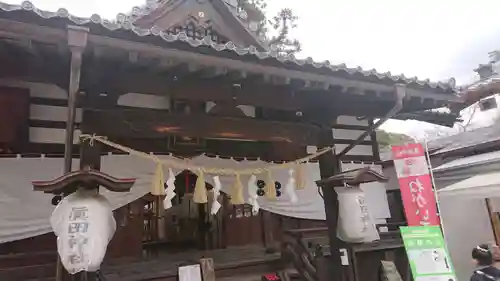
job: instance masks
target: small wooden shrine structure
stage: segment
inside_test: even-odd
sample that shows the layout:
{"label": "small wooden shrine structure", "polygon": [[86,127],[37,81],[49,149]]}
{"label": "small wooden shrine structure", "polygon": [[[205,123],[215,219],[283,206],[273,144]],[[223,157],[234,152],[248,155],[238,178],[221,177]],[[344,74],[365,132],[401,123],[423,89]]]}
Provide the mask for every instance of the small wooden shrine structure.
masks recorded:
{"label": "small wooden shrine structure", "polygon": [[[0,87],[0,116],[12,122],[0,125],[0,149],[8,154],[65,154],[65,172],[71,172],[71,156],[80,157],[82,167],[100,170],[101,156],[122,151],[88,141],[78,144],[78,134],[104,136],[115,143],[140,151],[189,157],[203,153],[239,158],[257,158],[268,161],[291,161],[306,156],[308,147],[326,148],[335,147],[332,152],[322,154],[318,159],[322,178],[329,178],[341,172],[341,161],[378,163],[379,159],[375,130],[388,118],[419,119],[451,126],[458,114],[436,114],[428,110],[463,103],[455,94],[453,85],[369,70],[299,58],[277,52],[273,46],[267,46],[252,30],[252,23],[226,0],[182,0],[164,1],[154,9],[136,10],[131,15],[121,14],[113,22],[94,14],[89,18],[75,17],[63,9],[51,12],[38,9],[30,2],[14,5],[0,2],[0,79],[11,79]],[[260,216],[246,218],[250,227],[233,227],[236,236],[249,238],[237,245],[257,244],[270,248],[278,242],[276,229],[290,228],[284,223],[288,218],[263,212]],[[129,233],[141,232],[145,222],[139,217],[126,228],[119,239],[141,256],[144,247],[141,235],[133,236]],[[327,224],[335,234],[338,210],[336,194],[332,189],[323,188]],[[121,270],[141,281],[149,274],[166,271],[158,263],[132,270],[122,265]],[[340,255],[333,254],[330,280],[345,280]],[[209,239],[213,249],[227,248],[227,236],[222,232]],[[47,83],[64,90],[63,94],[22,86]],[[338,253],[343,244],[333,235],[329,235],[331,253]],[[240,268],[243,256],[256,256],[255,251],[239,252],[238,264],[225,272]],[[300,227],[325,224],[317,221],[293,220]],[[243,229],[257,229],[262,232],[248,236]],[[174,280],[170,273],[160,277],[166,280]],[[108,269],[113,270],[121,265],[109,264]],[[227,218],[232,218],[231,210],[226,212]],[[245,207],[232,209],[247,212]],[[201,216],[207,211],[199,207]],[[140,215],[145,212],[141,202]],[[143,198],[148,203],[156,200]],[[126,209],[127,216],[133,212]]]}
{"label": "small wooden shrine structure", "polygon": [[[286,271],[282,271],[281,278],[285,281],[293,280],[294,275],[300,276],[301,280],[314,281],[328,280],[335,269],[330,266],[332,254],[330,247],[331,241],[336,242],[342,256],[342,263],[344,267],[342,273],[345,280],[359,280],[359,274],[358,261],[356,252],[382,246],[385,250],[389,249],[387,241],[355,245],[339,241],[337,238],[337,230],[338,220],[335,225],[328,225],[328,227],[324,227],[301,229],[295,229],[286,231],[286,236],[281,247],[283,262],[292,264],[297,273],[290,273]],[[374,171],[368,167],[342,172],[328,178],[320,180],[316,182],[319,188],[321,188],[323,196],[331,196],[331,193],[335,193],[334,187],[342,187],[349,186],[350,188],[357,187],[364,183],[377,182],[386,182],[388,178]]]}

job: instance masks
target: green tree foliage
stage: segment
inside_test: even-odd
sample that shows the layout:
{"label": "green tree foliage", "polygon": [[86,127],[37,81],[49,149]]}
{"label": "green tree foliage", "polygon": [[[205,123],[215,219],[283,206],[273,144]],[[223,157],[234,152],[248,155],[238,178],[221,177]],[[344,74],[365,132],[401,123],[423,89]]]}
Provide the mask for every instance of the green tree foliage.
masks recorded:
{"label": "green tree foliage", "polygon": [[267,0],[239,0],[240,7],[248,13],[249,17],[258,22],[257,34],[260,36],[264,36],[269,46],[276,49],[280,54],[293,54],[301,51],[301,45],[298,40],[290,38],[290,31],[297,27],[297,21],[298,17],[294,15],[292,10],[287,8],[281,9],[277,14],[272,17],[268,17],[264,12],[267,6]]}
{"label": "green tree foliage", "polygon": [[414,139],[408,135],[396,133],[387,132],[383,130],[377,130],[376,133],[378,142],[380,147],[388,147],[394,145],[404,144],[410,142],[414,142]]}

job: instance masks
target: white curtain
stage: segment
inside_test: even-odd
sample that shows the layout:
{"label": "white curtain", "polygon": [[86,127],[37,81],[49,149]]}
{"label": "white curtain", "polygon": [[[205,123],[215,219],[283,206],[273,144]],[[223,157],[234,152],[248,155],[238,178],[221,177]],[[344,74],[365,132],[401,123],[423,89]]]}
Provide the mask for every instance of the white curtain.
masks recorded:
{"label": "white curtain", "polygon": [[[49,222],[49,218],[54,208],[51,204],[52,195],[33,191],[31,182],[39,180],[50,180],[62,175],[63,169],[63,158],[5,158],[0,160],[0,243],[18,240],[47,233],[52,231]],[[289,177],[288,171],[284,169],[279,169],[273,172],[273,179],[282,183],[283,196],[275,201],[270,201],[263,197],[258,199],[260,205],[263,210],[290,217],[315,220],[325,220],[324,202],[318,193],[315,181],[320,179],[318,163],[305,164],[306,189],[296,191],[299,201],[292,204],[284,190]],[[150,189],[155,166],[154,162],[128,155],[102,156],[101,170],[117,178],[137,178],[136,182],[131,191],[127,193],[113,193],[101,188],[101,193],[108,199],[114,210],[118,208],[132,202],[148,193]],[[216,167],[238,169],[261,167],[270,164],[262,161],[240,161],[207,157],[202,155],[192,159],[194,164]],[[388,211],[385,195],[385,189],[382,195],[373,190],[383,189],[383,184],[373,183],[366,189],[368,205],[375,211],[374,218],[384,217]],[[228,192],[234,180],[234,176],[221,176],[222,191]],[[75,170],[79,167],[79,159],[73,159],[73,166]],[[213,185],[213,179],[211,175],[205,175],[205,180]],[[248,177],[242,177],[243,187],[247,187]],[[257,175],[257,178],[265,180],[267,175]],[[374,203],[381,198],[385,198],[385,202]],[[355,166],[349,165],[343,168],[351,169]],[[162,156],[161,159],[167,159],[173,156]],[[358,168],[366,165],[354,164]],[[248,196],[245,189],[244,195],[246,200]],[[182,171],[174,170],[176,174]]]}

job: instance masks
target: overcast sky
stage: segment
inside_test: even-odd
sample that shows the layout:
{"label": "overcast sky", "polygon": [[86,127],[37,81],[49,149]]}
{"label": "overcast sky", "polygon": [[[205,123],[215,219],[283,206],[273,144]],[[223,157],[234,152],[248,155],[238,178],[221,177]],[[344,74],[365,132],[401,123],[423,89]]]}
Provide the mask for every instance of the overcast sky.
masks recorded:
{"label": "overcast sky", "polygon": [[[488,52],[500,48],[500,0],[417,0],[284,0],[269,0],[269,15],[283,7],[290,7],[299,17],[298,27],[292,35],[302,42],[303,48],[302,56],[309,56],[319,61],[329,60],[333,63],[345,63],[349,66],[360,66],[366,69],[374,68],[381,72],[389,71],[394,74],[404,73],[408,77],[416,76],[422,79],[445,80],[454,76],[459,83],[470,83],[475,77],[473,70],[477,65],[488,61]],[[117,13],[127,12],[134,6],[143,4],[146,0],[31,0],[38,8],[49,10],[56,10],[62,7],[67,8],[73,15],[88,16],[95,13],[107,18],[114,18]],[[407,133],[421,130],[423,125],[412,122],[403,126],[397,122],[392,122],[384,128]],[[491,118],[491,113],[477,113],[474,122],[488,122]],[[22,0],[0,0],[10,3],[20,3]]]}

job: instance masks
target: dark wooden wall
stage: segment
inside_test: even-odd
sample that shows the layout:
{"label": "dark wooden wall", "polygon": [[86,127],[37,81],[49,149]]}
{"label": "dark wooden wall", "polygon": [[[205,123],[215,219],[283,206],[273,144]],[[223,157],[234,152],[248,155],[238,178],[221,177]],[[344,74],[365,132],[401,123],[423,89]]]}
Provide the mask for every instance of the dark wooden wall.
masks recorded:
{"label": "dark wooden wall", "polygon": [[263,245],[263,237],[262,216],[260,212],[256,214],[252,214],[252,206],[248,205],[241,205],[239,206],[228,206],[225,215],[225,246],[228,247],[234,246],[255,245]]}
{"label": "dark wooden wall", "polygon": [[14,151],[27,143],[29,138],[28,124],[29,116],[29,90],[20,88],[6,87],[0,86],[0,153],[7,153],[12,150]]}

